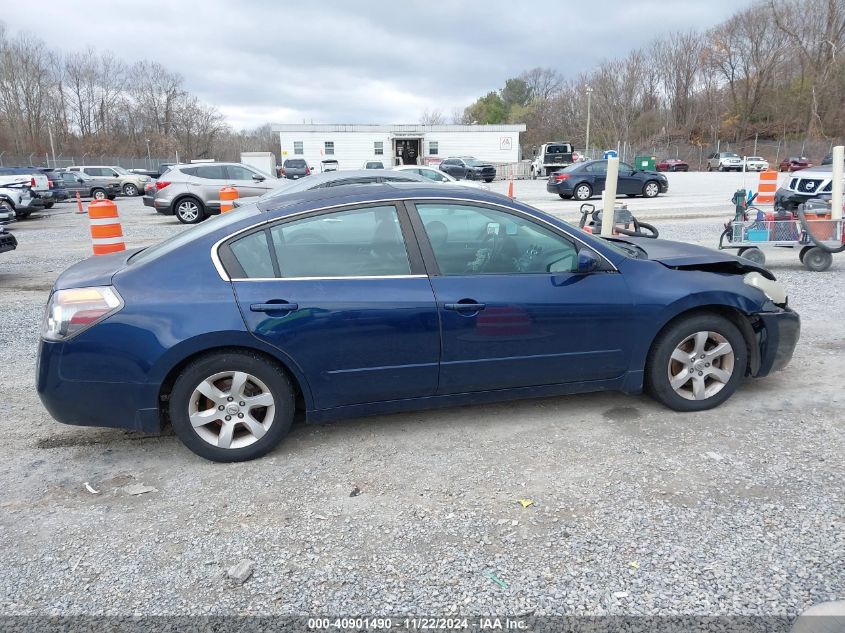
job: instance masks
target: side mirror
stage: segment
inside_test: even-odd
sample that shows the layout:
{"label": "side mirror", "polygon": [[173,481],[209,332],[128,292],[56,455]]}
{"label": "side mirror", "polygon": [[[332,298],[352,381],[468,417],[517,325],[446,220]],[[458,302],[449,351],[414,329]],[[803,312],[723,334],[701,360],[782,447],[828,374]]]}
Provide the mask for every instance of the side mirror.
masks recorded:
{"label": "side mirror", "polygon": [[78,178],[75,180],[79,183],[84,183],[84,180],[80,178]]}
{"label": "side mirror", "polygon": [[265,178],[264,177],[257,174],[254,174],[252,177],[253,180],[259,182],[261,182],[265,180]]}
{"label": "side mirror", "polygon": [[577,260],[577,267],[575,272],[582,274],[590,273],[598,269],[601,265],[601,261],[599,257],[595,252],[588,248],[584,247],[579,250]]}

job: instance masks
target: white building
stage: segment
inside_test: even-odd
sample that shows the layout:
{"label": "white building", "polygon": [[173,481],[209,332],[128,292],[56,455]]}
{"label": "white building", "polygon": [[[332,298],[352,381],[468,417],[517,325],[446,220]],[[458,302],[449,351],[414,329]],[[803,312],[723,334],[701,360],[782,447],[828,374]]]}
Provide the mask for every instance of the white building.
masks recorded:
{"label": "white building", "polygon": [[339,169],[361,169],[367,161],[382,161],[386,168],[401,164],[435,164],[450,156],[472,156],[491,163],[514,163],[520,159],[519,134],[527,129],[524,124],[510,125],[394,125],[276,124],[272,130],[279,133],[282,161],[291,158],[302,158],[319,171],[322,160],[337,159]]}

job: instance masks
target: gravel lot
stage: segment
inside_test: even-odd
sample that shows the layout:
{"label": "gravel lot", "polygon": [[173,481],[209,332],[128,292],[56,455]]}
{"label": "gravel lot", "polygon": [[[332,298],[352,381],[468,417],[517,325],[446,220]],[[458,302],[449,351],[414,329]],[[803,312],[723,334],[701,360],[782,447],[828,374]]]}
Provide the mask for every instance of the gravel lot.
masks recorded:
{"label": "gravel lot", "polygon": [[[845,254],[825,274],[805,271],[791,250],[770,256],[771,269],[788,285],[791,303],[803,317],[802,338],[791,366],[766,380],[747,382],[728,404],[707,413],[677,415],[642,397],[596,394],[358,419],[326,426],[297,426],[281,447],[265,459],[243,464],[212,464],[192,455],[172,434],[150,437],[114,430],[63,426],[53,421],[41,406],[34,389],[35,354],[42,310],[52,283],[62,269],[89,254],[87,221],[67,204],[12,227],[21,247],[0,257],[0,361],[5,379],[0,414],[0,614],[581,614],[794,615],[813,603],[845,598],[845,413],[842,375],[845,368]],[[662,236],[715,246],[739,174],[671,174],[671,194],[654,202],[634,200],[633,210],[657,209]],[[137,200],[118,200],[129,246],[155,242],[183,228],[174,219],[155,215]],[[519,181],[516,195],[573,220],[577,205],[545,194],[543,181]],[[227,569],[248,560],[255,570],[243,584],[226,578]],[[138,483],[155,489],[144,494],[129,494]],[[696,219],[667,219],[687,213]]]}

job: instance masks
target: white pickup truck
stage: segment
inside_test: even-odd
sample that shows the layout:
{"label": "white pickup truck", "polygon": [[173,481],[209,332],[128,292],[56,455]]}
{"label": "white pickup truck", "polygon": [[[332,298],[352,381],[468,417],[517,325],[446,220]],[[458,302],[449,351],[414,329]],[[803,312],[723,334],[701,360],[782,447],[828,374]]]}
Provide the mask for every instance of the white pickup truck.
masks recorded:
{"label": "white pickup truck", "polygon": [[568,166],[574,162],[573,151],[572,145],[567,142],[553,142],[543,144],[536,150],[532,161],[530,170],[532,179],[535,179],[541,176],[545,177],[550,175],[554,172]]}
{"label": "white pickup truck", "polygon": [[50,196],[49,181],[43,173],[36,171],[30,171],[26,168],[0,168],[0,201],[4,202],[14,210],[17,220],[28,216],[34,211],[44,207],[44,200],[41,196]]}

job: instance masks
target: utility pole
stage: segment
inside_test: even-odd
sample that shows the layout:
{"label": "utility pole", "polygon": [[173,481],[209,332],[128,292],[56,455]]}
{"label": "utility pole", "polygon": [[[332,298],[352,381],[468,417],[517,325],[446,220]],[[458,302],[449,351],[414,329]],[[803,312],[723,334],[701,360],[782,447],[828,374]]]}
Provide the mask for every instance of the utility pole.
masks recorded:
{"label": "utility pole", "polygon": [[53,161],[53,168],[56,168],[57,164],[56,163],[55,149],[51,127],[48,122],[47,126],[48,130],[49,139]]}
{"label": "utility pole", "polygon": [[146,139],[146,144],[148,156],[148,169],[152,169],[151,157],[150,150],[150,139]]}
{"label": "utility pole", "polygon": [[590,149],[590,133],[591,111],[591,99],[592,89],[589,85],[586,87],[587,99],[587,114],[586,127],[585,152],[589,159]]}

